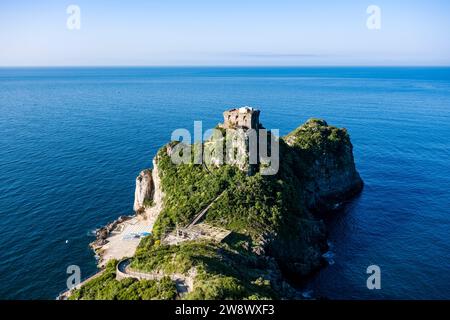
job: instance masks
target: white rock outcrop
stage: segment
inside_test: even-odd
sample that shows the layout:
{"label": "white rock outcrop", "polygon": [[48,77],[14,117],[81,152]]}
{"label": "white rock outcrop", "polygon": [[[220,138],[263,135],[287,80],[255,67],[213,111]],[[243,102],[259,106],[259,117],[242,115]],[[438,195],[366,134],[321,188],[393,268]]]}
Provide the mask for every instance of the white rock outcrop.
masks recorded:
{"label": "white rock outcrop", "polygon": [[162,190],[161,184],[161,180],[159,174],[158,164],[157,161],[157,156],[153,160],[152,178],[153,182],[153,194],[152,198],[153,202],[153,206],[145,208],[145,215],[146,219],[148,219],[151,224],[155,224],[154,223],[162,210],[163,206],[163,202],[164,194]]}
{"label": "white rock outcrop", "polygon": [[150,169],[146,169],[141,171],[139,175],[136,179],[135,197],[134,204],[133,208],[135,212],[141,211],[144,207],[145,200],[153,200],[154,189],[154,185],[152,176],[152,172]]}

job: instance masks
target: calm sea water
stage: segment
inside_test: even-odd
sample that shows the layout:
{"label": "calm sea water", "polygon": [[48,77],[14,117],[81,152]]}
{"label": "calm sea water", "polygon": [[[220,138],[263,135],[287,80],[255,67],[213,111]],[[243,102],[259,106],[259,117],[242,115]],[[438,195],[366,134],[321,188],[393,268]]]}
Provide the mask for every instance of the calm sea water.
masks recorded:
{"label": "calm sea water", "polygon": [[[311,117],[322,117],[331,124],[348,128],[352,138],[357,166],[365,182],[364,192],[328,221],[334,263],[318,273],[306,287],[315,297],[376,299],[383,298],[450,298],[450,68],[28,68],[0,70],[0,299],[52,299],[65,288],[67,266],[74,264],[81,266],[82,278],[95,272],[95,259],[87,244],[94,239],[91,231],[122,214],[130,214],[132,210],[135,177],[141,169],[151,166],[151,160],[158,148],[169,140],[172,130],[183,127],[193,130],[193,120],[203,120],[206,129],[220,122],[223,109],[244,105],[258,106],[262,111],[262,121],[267,128],[279,128],[284,135]],[[373,264],[380,266],[382,289],[373,291],[366,289],[366,267]]]}

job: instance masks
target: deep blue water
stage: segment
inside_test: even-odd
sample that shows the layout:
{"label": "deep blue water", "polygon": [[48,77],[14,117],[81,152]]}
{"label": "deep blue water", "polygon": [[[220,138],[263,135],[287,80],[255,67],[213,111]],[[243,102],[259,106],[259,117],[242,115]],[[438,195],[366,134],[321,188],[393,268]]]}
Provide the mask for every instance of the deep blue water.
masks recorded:
{"label": "deep blue water", "polygon": [[[53,298],[65,288],[67,265],[78,264],[84,278],[95,272],[95,259],[87,244],[94,239],[90,231],[122,214],[131,214],[135,177],[141,169],[151,166],[151,160],[159,146],[169,141],[171,133],[176,128],[193,129],[193,120],[203,120],[206,129],[221,121],[221,112],[227,108],[244,105],[256,106],[262,110],[261,120],[267,128],[279,128],[284,135],[311,117],[322,117],[331,124],[348,128],[353,142],[357,167],[365,183],[364,192],[328,221],[335,263],[323,269],[307,287],[317,296],[333,298],[404,298],[423,299],[450,298],[450,68],[19,68],[0,69],[0,299]],[[371,291],[366,288],[366,267],[373,264],[381,266],[381,290]]]}

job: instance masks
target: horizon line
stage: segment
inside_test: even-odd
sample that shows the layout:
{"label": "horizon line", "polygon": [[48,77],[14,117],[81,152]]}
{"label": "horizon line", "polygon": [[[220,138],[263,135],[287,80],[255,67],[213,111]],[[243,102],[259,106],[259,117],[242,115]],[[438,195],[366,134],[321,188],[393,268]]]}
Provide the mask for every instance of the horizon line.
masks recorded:
{"label": "horizon line", "polygon": [[328,65],[324,64],[310,65],[239,65],[241,64],[233,65],[226,64],[224,65],[220,64],[214,65],[188,65],[190,64],[182,65],[152,65],[147,65],[9,65],[11,66],[4,65],[0,65],[0,68],[76,68],[211,68],[215,67],[230,68],[242,67],[247,68],[301,68],[299,67],[306,68],[310,67],[313,68],[323,67],[334,68],[343,68],[347,67],[362,68],[362,67],[369,68],[386,68],[390,67],[397,68],[409,68],[413,67],[417,68],[421,67],[425,68],[442,67],[450,67],[450,64],[433,64],[427,65],[423,64],[411,65],[343,65]]}

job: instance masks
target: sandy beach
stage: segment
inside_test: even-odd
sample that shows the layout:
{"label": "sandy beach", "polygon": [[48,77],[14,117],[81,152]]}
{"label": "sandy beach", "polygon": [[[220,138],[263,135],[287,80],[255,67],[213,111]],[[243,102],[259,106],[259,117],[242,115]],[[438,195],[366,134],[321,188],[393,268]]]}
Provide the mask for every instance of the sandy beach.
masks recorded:
{"label": "sandy beach", "polygon": [[110,259],[115,259],[119,260],[125,257],[129,257],[133,256],[141,239],[140,237],[134,237],[134,235],[149,233],[152,231],[154,221],[151,221],[141,216],[136,216],[120,224],[115,231],[113,231],[107,239],[108,243],[101,247],[101,256],[98,265],[102,268]]}

